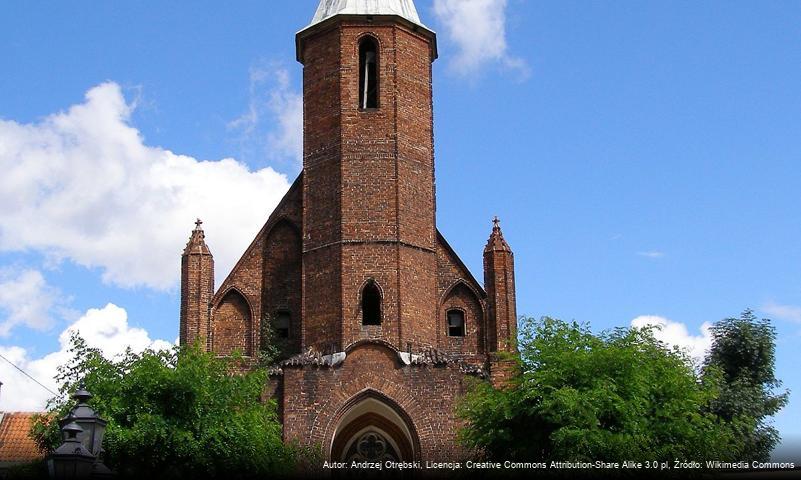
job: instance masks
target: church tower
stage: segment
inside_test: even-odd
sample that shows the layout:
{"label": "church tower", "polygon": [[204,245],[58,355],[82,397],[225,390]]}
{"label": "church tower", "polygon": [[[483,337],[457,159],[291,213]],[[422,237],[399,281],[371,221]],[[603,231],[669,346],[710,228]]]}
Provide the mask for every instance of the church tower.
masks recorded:
{"label": "church tower", "polygon": [[311,24],[297,35],[297,58],[304,66],[303,82],[304,106],[303,319],[302,345],[338,350],[362,338],[380,339],[402,349],[409,343],[418,346],[436,344],[436,246],[432,90],[432,63],[436,57],[436,36],[421,24],[412,0],[376,1],[357,0],[339,1],[322,0]]}
{"label": "church tower", "polygon": [[326,458],[333,461],[368,460],[463,460],[466,453],[456,440],[461,423],[455,411],[472,375],[503,386],[515,366],[507,354],[515,352],[516,318],[513,255],[496,221],[484,252],[484,286],[479,283],[436,227],[436,212],[432,93],[432,64],[437,58],[436,35],[421,22],[412,0],[322,0],[310,24],[296,35],[297,58],[303,66],[304,131],[303,170],[213,296],[213,260],[199,222],[182,257],[181,343],[199,340],[206,349],[221,357],[239,353],[247,364],[256,365],[262,353],[281,351],[277,362],[271,365],[267,392],[277,403],[285,440],[322,448]]}

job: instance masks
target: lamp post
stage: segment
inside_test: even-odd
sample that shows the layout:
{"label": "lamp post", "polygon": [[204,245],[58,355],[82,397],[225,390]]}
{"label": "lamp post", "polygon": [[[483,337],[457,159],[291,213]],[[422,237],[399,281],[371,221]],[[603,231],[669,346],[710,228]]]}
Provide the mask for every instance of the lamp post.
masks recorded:
{"label": "lamp post", "polygon": [[[55,479],[106,478],[114,475],[102,462],[102,443],[107,422],[98,416],[96,412],[87,403],[92,396],[82,383],[72,397],[77,403],[67,416],[59,421],[63,435],[63,443],[51,456],[48,461],[50,476]],[[85,465],[87,457],[90,459],[87,474]]]}

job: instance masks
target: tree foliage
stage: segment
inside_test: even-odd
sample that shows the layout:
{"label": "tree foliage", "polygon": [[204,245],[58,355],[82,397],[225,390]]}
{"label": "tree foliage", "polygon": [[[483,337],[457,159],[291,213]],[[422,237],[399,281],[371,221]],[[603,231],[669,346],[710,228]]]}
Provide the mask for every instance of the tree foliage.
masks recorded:
{"label": "tree foliage", "polygon": [[759,320],[751,310],[747,310],[738,318],[728,318],[716,323],[712,328],[713,344],[705,363],[704,370],[723,377],[720,394],[712,403],[711,411],[732,425],[741,441],[739,454],[744,458],[766,461],[779,440],[778,432],[769,423],[769,418],[778,412],[787,403],[789,394],[785,392],[778,394],[774,391],[782,385],[775,375],[775,329],[766,318]]}
{"label": "tree foliage", "polygon": [[470,425],[462,431],[462,438],[467,445],[484,451],[488,457],[499,459],[609,460],[656,460],[725,458],[737,441],[729,425],[711,411],[711,406],[720,395],[722,377],[712,369],[701,379],[686,356],[658,341],[649,329],[619,329],[599,335],[593,334],[588,326],[547,318],[540,320],[525,319],[521,328],[520,357],[520,374],[507,389],[496,389],[484,382],[478,382],[460,405],[460,414]]}
{"label": "tree foliage", "polygon": [[195,347],[165,352],[147,351],[141,354],[128,353],[118,360],[106,360],[97,349],[88,348],[80,337],[72,337],[72,361],[59,369],[60,396],[50,401],[49,414],[39,418],[34,427],[34,435],[41,447],[49,451],[59,445],[60,437],[56,420],[66,415],[75,402],[67,400],[67,394],[74,391],[81,381],[94,396],[89,403],[108,423],[104,441],[105,463],[125,475],[137,476],[152,475],[182,478],[217,476],[253,476],[287,471],[294,466],[294,450],[283,445],[274,402],[261,399],[267,378],[263,370],[238,374],[240,364],[235,360],[219,359]]}

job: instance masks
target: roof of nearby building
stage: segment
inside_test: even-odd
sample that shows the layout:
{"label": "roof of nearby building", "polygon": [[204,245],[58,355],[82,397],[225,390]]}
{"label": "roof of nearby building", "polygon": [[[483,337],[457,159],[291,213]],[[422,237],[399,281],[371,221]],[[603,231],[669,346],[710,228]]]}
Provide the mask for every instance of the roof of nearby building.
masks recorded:
{"label": "roof of nearby building", "polygon": [[396,15],[402,17],[411,22],[423,26],[421,22],[415,6],[413,0],[321,0],[310,26],[320,23],[331,17],[338,15]]}
{"label": "roof of nearby building", "polygon": [[34,420],[35,413],[26,413],[16,412],[14,413],[6,413],[0,414],[1,419],[0,422],[0,463],[13,462],[30,462],[44,458],[44,453],[38,448],[30,434],[30,430]]}

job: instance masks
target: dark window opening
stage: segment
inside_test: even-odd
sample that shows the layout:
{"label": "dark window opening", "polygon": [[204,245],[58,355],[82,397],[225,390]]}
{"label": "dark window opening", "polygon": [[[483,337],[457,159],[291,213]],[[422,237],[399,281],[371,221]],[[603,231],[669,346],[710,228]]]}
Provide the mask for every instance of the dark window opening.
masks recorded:
{"label": "dark window opening", "polygon": [[291,313],[287,311],[278,311],[273,323],[273,327],[275,331],[276,337],[285,339],[289,338],[291,317]]}
{"label": "dark window opening", "polygon": [[377,285],[373,282],[369,282],[364,288],[362,292],[362,321],[363,325],[381,325],[381,295]]}
{"label": "dark window opening", "polygon": [[359,53],[360,64],[359,75],[359,107],[362,109],[369,109],[378,108],[378,64],[377,45],[375,40],[368,37],[363,40],[360,44]]}
{"label": "dark window opening", "polygon": [[464,312],[457,310],[451,310],[447,312],[448,335],[452,337],[465,337],[465,319]]}

